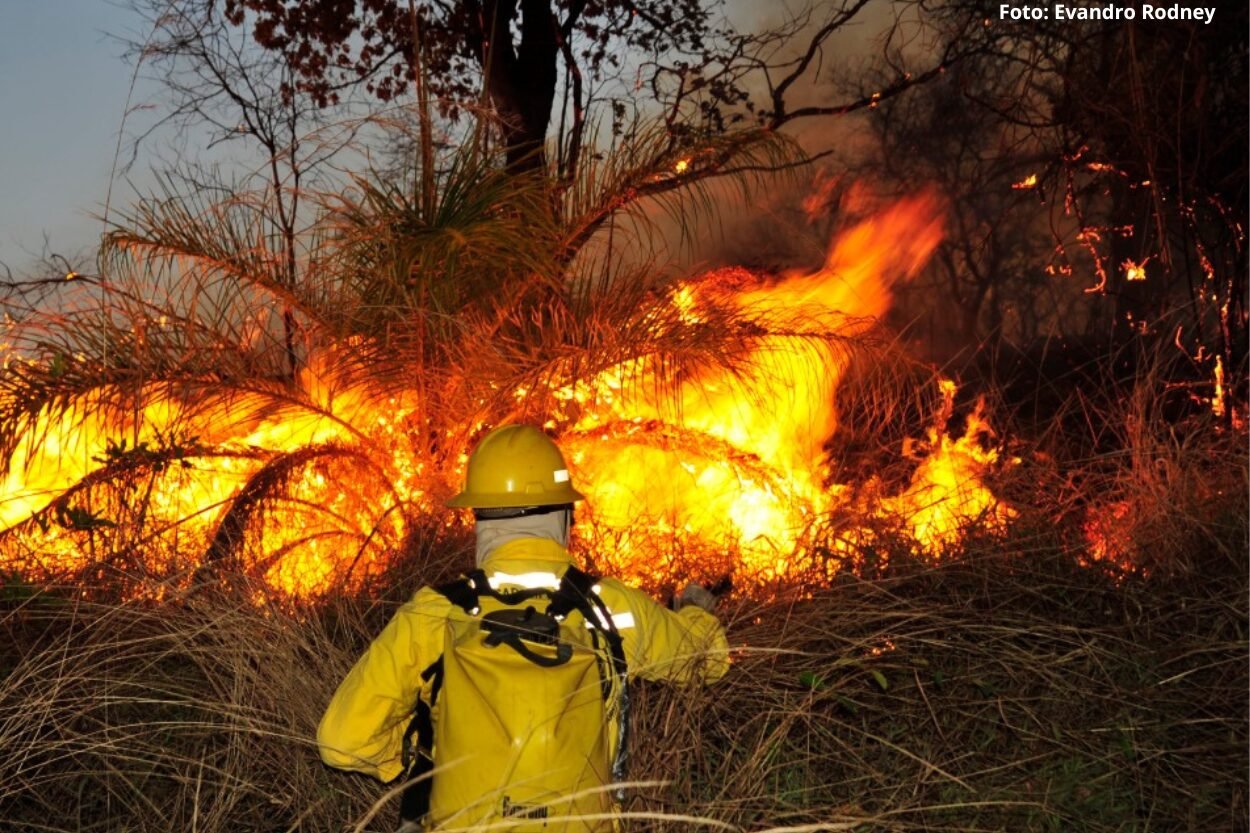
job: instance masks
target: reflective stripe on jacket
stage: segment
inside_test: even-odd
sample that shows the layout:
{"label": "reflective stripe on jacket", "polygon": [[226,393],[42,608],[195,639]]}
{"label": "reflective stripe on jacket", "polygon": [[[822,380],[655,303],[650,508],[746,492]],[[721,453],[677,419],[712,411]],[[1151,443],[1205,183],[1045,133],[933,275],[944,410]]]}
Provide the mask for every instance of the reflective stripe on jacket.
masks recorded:
{"label": "reflective stripe on jacket", "polygon": [[[361,772],[387,782],[401,774],[402,740],[422,684],[421,673],[443,653],[444,623],[452,602],[432,588],[424,587],[399,610],[339,685],[318,727],[317,738],[322,760],[330,766]],[[678,683],[713,682],[728,671],[728,643],[717,617],[693,605],[672,612],[641,592],[609,577],[599,583],[599,595],[610,610],[622,636],[630,676]],[[480,566],[498,581],[531,583],[543,581],[550,574],[553,588],[572,561],[567,551],[554,541],[536,538],[512,540],[495,549]]]}

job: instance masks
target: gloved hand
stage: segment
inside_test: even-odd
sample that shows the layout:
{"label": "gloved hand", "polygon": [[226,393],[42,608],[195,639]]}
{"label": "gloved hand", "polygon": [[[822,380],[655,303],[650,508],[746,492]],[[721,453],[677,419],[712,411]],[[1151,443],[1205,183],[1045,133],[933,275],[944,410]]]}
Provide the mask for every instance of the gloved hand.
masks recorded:
{"label": "gloved hand", "polygon": [[693,582],[686,585],[679,597],[677,609],[690,605],[695,605],[709,612],[713,612],[717,603],[717,597],[701,585]]}

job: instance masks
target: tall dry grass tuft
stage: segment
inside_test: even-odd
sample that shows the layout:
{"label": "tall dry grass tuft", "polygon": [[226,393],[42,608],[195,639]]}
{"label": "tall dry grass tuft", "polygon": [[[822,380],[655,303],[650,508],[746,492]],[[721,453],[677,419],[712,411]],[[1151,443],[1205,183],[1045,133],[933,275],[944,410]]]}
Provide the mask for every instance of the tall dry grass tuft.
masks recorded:
{"label": "tall dry grass tuft", "polygon": [[[982,830],[1233,830],[1246,819],[1247,690],[1246,614],[1247,572],[1194,573],[1186,583],[1081,565],[1053,528],[1018,531],[1010,541],[971,541],[967,551],[937,565],[898,556],[872,581],[846,574],[825,589],[767,602],[731,599],[724,610],[736,659],[728,678],[708,689],[637,688],[631,778],[660,785],[636,788],[627,802],[627,830],[686,830],[695,816],[741,829]],[[321,767],[311,738],[334,686],[398,603],[346,597],[298,611],[256,603],[255,588],[243,582],[158,606],[91,604],[52,591],[4,603],[0,703],[0,802],[9,829],[51,831],[325,831],[393,829],[395,799],[378,806],[383,786]]]}
{"label": "tall dry grass tuft", "polygon": [[[1211,407],[1210,379],[1195,377],[1188,358],[1171,344],[1136,346],[1094,360],[1073,372],[1046,377],[1047,392],[1037,390],[1004,402],[1003,411],[1014,406],[1015,419],[1005,425],[1004,434],[1015,438],[1024,464],[997,486],[1001,495],[1033,516],[1037,525],[1052,524],[1070,534],[1066,546],[1091,560],[1101,560],[1128,570],[1181,580],[1207,572],[1238,574],[1245,566],[1247,543],[1242,532],[1250,479],[1250,451],[1247,447],[1243,404],[1231,421]],[[1023,413],[1049,399],[1046,416]]]}
{"label": "tall dry grass tuft", "polygon": [[327,814],[327,808],[366,801],[369,791],[357,781],[333,778],[319,765],[310,739],[336,675],[346,672],[352,658],[316,620],[297,618],[277,607],[259,607],[245,594],[213,594],[161,606],[92,604],[49,593],[8,605],[4,618],[4,678],[0,688],[0,744],[6,751],[0,770],[0,801],[9,829],[199,831],[301,829],[301,818]]}
{"label": "tall dry grass tuft", "polygon": [[672,784],[668,790],[635,800],[634,807],[673,812],[692,809],[744,829],[839,824],[861,830],[1235,830],[1246,819],[1246,711],[1245,574],[1216,577],[1181,594],[1149,581],[1121,585],[1057,552],[1034,552],[1027,558],[984,552],[939,566],[906,568],[875,582],[852,579],[806,600],[742,609],[730,633],[742,653],[724,684],[699,693],[648,688],[639,699],[638,769]]}

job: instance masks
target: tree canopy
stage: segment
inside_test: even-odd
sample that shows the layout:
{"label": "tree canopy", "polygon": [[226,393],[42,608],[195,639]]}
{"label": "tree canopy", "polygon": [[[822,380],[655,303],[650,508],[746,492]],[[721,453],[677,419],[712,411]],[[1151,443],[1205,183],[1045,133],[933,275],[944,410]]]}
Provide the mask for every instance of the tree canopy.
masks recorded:
{"label": "tree canopy", "polygon": [[[580,114],[585,105],[585,84],[622,71],[624,48],[642,54],[687,53],[712,61],[711,49],[719,33],[713,21],[713,6],[701,0],[466,0],[455,2],[408,2],[384,0],[226,0],[227,18],[238,26],[253,18],[253,34],[260,45],[283,54],[296,75],[293,83],[324,105],[334,103],[345,86],[361,84],[382,102],[401,97],[411,86],[416,62],[420,61],[435,100],[445,116],[475,105],[485,96],[498,116],[513,166],[541,158],[562,64]],[[732,100],[742,92],[713,85],[709,92],[723,100]]]}

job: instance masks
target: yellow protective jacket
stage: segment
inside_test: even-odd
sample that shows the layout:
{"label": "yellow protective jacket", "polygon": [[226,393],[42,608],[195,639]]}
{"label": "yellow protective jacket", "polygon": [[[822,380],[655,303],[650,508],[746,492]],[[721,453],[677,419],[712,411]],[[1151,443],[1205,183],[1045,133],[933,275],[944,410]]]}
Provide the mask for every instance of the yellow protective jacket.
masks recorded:
{"label": "yellow protective jacket", "polygon": [[[444,625],[453,603],[434,589],[426,586],[404,604],[340,684],[319,724],[317,737],[322,760],[330,766],[365,773],[386,782],[400,776],[403,736],[412,715],[419,691],[428,702],[429,690],[422,691],[422,672],[443,653]],[[728,644],[717,617],[693,605],[671,612],[642,592],[607,577],[601,581],[599,595],[612,614],[622,637],[630,677],[681,683],[713,682],[728,671]],[[488,555],[480,567],[489,575],[522,576],[535,573],[551,573],[557,578],[573,563],[567,551],[554,541],[525,537],[504,543]],[[438,720],[439,706],[436,702],[433,719]]]}

